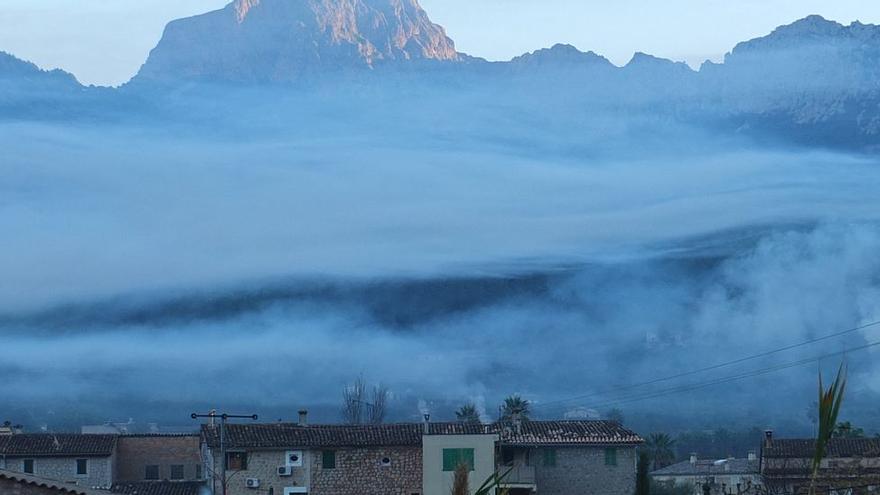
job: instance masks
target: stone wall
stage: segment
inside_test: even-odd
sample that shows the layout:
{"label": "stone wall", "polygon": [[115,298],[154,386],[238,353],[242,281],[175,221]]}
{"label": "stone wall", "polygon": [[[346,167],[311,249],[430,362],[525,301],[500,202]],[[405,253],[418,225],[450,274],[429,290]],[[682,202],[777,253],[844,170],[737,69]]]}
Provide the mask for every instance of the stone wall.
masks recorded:
{"label": "stone wall", "polygon": [[[336,455],[336,468],[331,470],[323,470],[321,455],[312,455],[312,469],[311,494],[320,495],[407,495],[420,494],[422,490],[422,447],[414,447],[386,447],[355,449],[338,449]],[[390,464],[382,463],[386,457]]]}
{"label": "stone wall", "polygon": [[[304,493],[319,495],[404,495],[422,494],[422,454],[421,447],[409,447],[343,448],[333,449],[336,453],[336,467],[332,469],[323,469],[323,450],[303,450],[303,466],[293,468],[293,476],[278,476],[277,468],[286,464],[287,450],[265,450],[249,451],[247,471],[227,471],[227,495],[254,495],[255,491],[247,488],[247,478],[258,479],[260,483],[259,492],[263,494],[283,495],[286,487],[301,487]],[[214,467],[219,476],[220,455],[213,455]],[[221,493],[218,479],[215,484],[215,493]],[[385,457],[391,462],[387,466],[382,462]]]}
{"label": "stone wall", "polygon": [[[285,487],[297,486],[302,487],[308,486],[310,464],[309,459],[311,452],[303,451],[303,466],[293,468],[292,476],[279,476],[278,468],[286,465],[287,450],[259,450],[247,452],[247,469],[241,471],[227,470],[227,495],[255,495],[255,490],[247,488],[247,479],[259,479],[259,494],[268,495],[271,491],[272,495],[283,495]],[[220,455],[213,455],[214,461],[215,485],[215,493],[222,493],[219,478],[221,471]]]}
{"label": "stone wall", "polygon": [[184,480],[192,481],[200,479],[199,474],[201,461],[199,436],[119,436],[117,443],[116,482],[132,482],[145,480],[147,465],[159,466],[159,480],[171,480],[171,465],[182,465],[184,469]]}
{"label": "stone wall", "polygon": [[545,466],[542,449],[536,449],[531,456],[532,461],[536,468],[537,491],[541,495],[565,495],[580,494],[603,495],[631,495],[635,492],[636,480],[636,466],[637,458],[636,449],[632,447],[617,447],[617,466],[606,466],[605,461],[605,448],[560,447],[556,449],[556,466]]}
{"label": "stone wall", "polygon": [[[88,488],[108,488],[112,486],[115,460],[114,456],[101,457],[34,457],[30,458],[10,457],[6,458],[6,470],[23,473],[23,459],[34,459],[34,471],[33,475],[74,484]],[[88,458],[88,474],[84,476],[76,475],[76,460]]]}

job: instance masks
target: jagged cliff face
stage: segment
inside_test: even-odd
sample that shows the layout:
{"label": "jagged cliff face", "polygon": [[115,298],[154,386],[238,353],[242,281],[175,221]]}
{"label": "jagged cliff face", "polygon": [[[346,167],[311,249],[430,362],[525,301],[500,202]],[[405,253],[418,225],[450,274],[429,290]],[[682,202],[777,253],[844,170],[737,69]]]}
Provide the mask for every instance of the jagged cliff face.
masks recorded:
{"label": "jagged cliff face", "polygon": [[460,59],[452,41],[441,27],[431,22],[416,0],[237,0],[225,9],[169,23],[162,39],[136,77],[141,80],[204,79],[243,82],[282,82],[296,80],[307,74],[339,70],[371,68],[395,62],[419,60],[456,61]]}

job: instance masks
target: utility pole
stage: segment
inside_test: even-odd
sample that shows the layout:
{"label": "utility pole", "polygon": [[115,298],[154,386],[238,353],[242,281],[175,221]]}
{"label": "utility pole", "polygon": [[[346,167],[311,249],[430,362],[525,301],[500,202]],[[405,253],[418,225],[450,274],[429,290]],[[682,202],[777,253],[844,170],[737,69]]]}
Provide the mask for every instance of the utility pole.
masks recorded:
{"label": "utility pole", "polygon": [[[258,414],[248,415],[238,415],[223,413],[218,415],[215,410],[207,414],[192,413],[191,418],[195,420],[201,418],[210,418],[213,424],[213,419],[220,418],[220,450],[221,466],[220,471],[221,491],[221,495],[227,495],[227,485],[226,468],[227,462],[225,440],[225,427],[228,419],[250,419],[254,421],[258,420]],[[214,478],[213,473],[211,478]],[[213,466],[213,458],[212,463]]]}

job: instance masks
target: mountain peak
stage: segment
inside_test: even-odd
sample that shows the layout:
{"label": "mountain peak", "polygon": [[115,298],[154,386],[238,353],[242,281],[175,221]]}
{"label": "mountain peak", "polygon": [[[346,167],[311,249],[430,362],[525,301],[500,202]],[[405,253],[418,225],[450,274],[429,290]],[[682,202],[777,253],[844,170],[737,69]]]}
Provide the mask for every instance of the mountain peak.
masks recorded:
{"label": "mountain peak", "polygon": [[433,23],[416,0],[236,0],[223,9],[198,16],[174,21],[168,25],[159,44],[152,52],[136,78],[143,80],[192,79],[244,82],[287,82],[296,80],[309,73],[368,68],[403,61],[457,61],[462,58],[442,27]]}
{"label": "mountain peak", "polygon": [[590,66],[595,65],[612,67],[612,63],[605,58],[591,51],[587,52],[582,52],[575,47],[569,44],[557,44],[549,48],[542,49],[516,57],[510,62],[515,64],[532,65],[549,65],[558,64],[576,66]]}

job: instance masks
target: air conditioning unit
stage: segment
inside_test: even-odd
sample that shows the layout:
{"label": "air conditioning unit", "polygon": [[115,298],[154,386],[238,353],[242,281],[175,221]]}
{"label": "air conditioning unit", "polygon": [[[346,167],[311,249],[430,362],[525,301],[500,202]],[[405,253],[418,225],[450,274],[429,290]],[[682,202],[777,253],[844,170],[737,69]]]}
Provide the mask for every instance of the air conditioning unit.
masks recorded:
{"label": "air conditioning unit", "polygon": [[246,481],[246,487],[250,489],[256,489],[260,487],[260,480],[255,478],[247,478]]}
{"label": "air conditioning unit", "polygon": [[293,467],[291,466],[280,466],[277,471],[279,476],[284,477],[288,477],[292,476],[293,472]]}
{"label": "air conditioning unit", "polygon": [[283,495],[287,495],[308,494],[308,489],[304,486],[300,487],[285,487]]}
{"label": "air conditioning unit", "polygon": [[303,451],[287,451],[286,456],[286,466],[295,467],[303,467]]}

